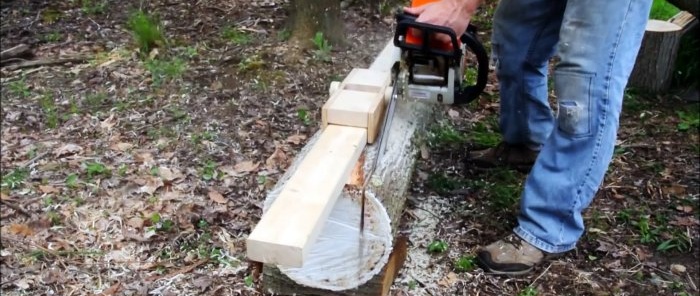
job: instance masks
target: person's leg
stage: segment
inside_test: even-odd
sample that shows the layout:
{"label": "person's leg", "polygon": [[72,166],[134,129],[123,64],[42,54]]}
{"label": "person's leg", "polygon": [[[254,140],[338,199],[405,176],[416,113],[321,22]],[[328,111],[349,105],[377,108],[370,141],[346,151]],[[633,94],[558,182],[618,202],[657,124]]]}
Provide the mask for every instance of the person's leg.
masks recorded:
{"label": "person's leg", "polygon": [[[624,91],[642,40],[652,0],[612,0],[593,3],[577,0],[568,0],[561,29],[558,50],[560,61],[554,71],[555,91],[559,106],[555,127],[542,149],[524,185],[518,220],[519,224],[514,230],[517,237],[497,242],[482,249],[478,254],[479,260],[485,268],[495,272],[508,273],[525,272],[541,260],[544,254],[561,253],[573,249],[585,229],[581,212],[590,204],[602,181],[611,159],[616,138]],[[545,253],[537,254],[539,249]]]}
{"label": "person's leg", "polygon": [[474,165],[484,167],[506,164],[527,170],[535,160],[537,152],[551,133],[554,123],[554,118],[548,100],[548,62],[553,55],[558,38],[566,1],[524,0],[504,0],[499,3],[494,16],[492,42],[492,58],[499,81],[500,93],[500,128],[504,142],[496,148],[473,152],[468,160]]}

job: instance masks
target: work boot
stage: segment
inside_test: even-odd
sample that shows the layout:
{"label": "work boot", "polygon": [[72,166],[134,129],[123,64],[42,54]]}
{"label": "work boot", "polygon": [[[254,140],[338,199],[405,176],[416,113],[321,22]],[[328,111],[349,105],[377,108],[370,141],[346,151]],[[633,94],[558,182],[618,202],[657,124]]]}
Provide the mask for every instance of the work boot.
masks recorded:
{"label": "work boot", "polygon": [[502,275],[521,275],[529,273],[535,266],[546,260],[559,256],[561,254],[552,254],[543,252],[529,243],[523,240],[513,233],[505,238],[480,249],[477,253],[477,263],[487,272]]}
{"label": "work boot", "polygon": [[502,166],[511,167],[517,170],[525,173],[529,172],[538,155],[539,151],[533,150],[522,144],[509,144],[505,142],[501,142],[497,146],[487,149],[470,152],[466,162],[480,168],[490,168]]}

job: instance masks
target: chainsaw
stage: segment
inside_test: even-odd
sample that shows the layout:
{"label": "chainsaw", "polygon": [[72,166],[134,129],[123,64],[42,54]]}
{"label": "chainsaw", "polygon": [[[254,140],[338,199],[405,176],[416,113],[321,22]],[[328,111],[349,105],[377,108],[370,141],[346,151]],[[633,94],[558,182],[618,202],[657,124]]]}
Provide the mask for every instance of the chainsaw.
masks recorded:
{"label": "chainsaw", "polygon": [[[482,44],[477,37],[477,28],[470,23],[462,35],[458,36],[451,28],[416,22],[417,16],[402,11],[396,14],[397,25],[393,39],[393,45],[400,49],[400,55],[399,59],[392,68],[392,78],[393,90],[386,109],[378,141],[378,151],[374,157],[378,158],[384,152],[386,143],[384,139],[390,127],[396,103],[402,100],[412,100],[451,105],[460,105],[469,103],[476,99],[484,90],[487,81],[489,60],[486,52]],[[364,215],[366,180],[362,190],[362,214],[360,224],[360,233],[364,232]],[[473,54],[476,60],[476,70],[466,67],[469,53]],[[440,0],[412,0],[411,6],[416,7]],[[438,41],[435,34],[444,34],[450,38],[448,42]],[[372,176],[377,162],[376,158],[368,175]]]}

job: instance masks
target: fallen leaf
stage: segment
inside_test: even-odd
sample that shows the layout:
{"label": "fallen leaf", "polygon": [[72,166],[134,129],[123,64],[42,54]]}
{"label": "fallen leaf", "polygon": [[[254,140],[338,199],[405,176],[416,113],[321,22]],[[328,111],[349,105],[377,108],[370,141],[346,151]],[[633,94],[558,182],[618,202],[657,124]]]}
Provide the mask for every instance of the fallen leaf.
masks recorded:
{"label": "fallen leaf", "polygon": [[285,140],[288,142],[297,145],[301,144],[306,138],[306,135],[300,134],[293,134],[295,135],[291,135]]}
{"label": "fallen leaf", "polygon": [[268,170],[285,169],[288,158],[281,148],[280,145],[276,145],[275,151],[270,155],[266,161],[266,167]]}
{"label": "fallen leaf", "polygon": [[147,152],[145,153],[140,153],[135,155],[134,158],[136,161],[141,163],[146,164],[153,162],[153,157],[151,153],[147,153]]}
{"label": "fallen leaf", "polygon": [[453,272],[449,272],[446,276],[439,281],[439,284],[446,287],[452,287],[459,280],[457,274]]}
{"label": "fallen leaf", "polygon": [[691,206],[684,206],[680,205],[676,207],[677,210],[686,213],[691,213],[693,211],[693,207]]}
{"label": "fallen leaf", "polygon": [[681,274],[685,273],[687,269],[684,265],[678,264],[671,264],[670,268],[673,273],[677,274]]}
{"label": "fallen leaf", "polygon": [[3,200],[10,200],[9,196],[4,193],[1,193],[0,191],[0,199]]}
{"label": "fallen leaf", "polygon": [[456,119],[459,118],[459,112],[453,109],[450,109],[448,112],[448,114],[452,119]]}
{"label": "fallen leaf", "polygon": [[144,226],[144,220],[138,217],[133,217],[126,221],[126,224],[134,228],[140,229],[141,228]]}
{"label": "fallen leaf", "polygon": [[14,285],[18,288],[22,290],[26,290],[30,288],[30,283],[34,283],[33,282],[32,280],[23,278],[24,279],[20,279],[14,282]]}
{"label": "fallen leaf", "polygon": [[134,145],[130,143],[122,142],[118,142],[120,143],[116,143],[110,146],[110,149],[117,151],[125,152],[132,148],[133,148]]}
{"label": "fallen leaf", "polygon": [[103,295],[107,296],[114,295],[120,290],[121,286],[121,282],[118,282],[114,284],[107,289],[101,292],[99,295]]}
{"label": "fallen leaf", "polygon": [[25,224],[10,224],[9,229],[10,233],[15,234],[20,234],[24,236],[30,236],[34,234],[34,232],[30,227]]}
{"label": "fallen leaf", "polygon": [[100,123],[100,127],[109,131],[110,130],[117,124],[118,120],[114,115],[115,114],[111,114],[109,117]]}
{"label": "fallen leaf", "polygon": [[244,174],[255,171],[259,168],[259,163],[255,163],[252,161],[244,161],[237,164],[233,167],[234,171],[238,174]]}
{"label": "fallen leaf", "polygon": [[81,153],[83,151],[82,147],[76,144],[69,143],[64,145],[60,147],[54,151],[54,156],[59,157]]}
{"label": "fallen leaf", "polygon": [[144,185],[140,187],[140,192],[146,193],[152,195],[156,190],[164,185],[162,179],[149,176],[148,176],[145,181],[146,181]]}
{"label": "fallen leaf", "polygon": [[641,261],[645,261],[653,255],[650,253],[642,248],[637,247],[636,249],[635,247],[635,252],[640,262]]}
{"label": "fallen leaf", "polygon": [[208,195],[211,200],[217,203],[223,204],[227,203],[228,200],[220,193],[214,190],[210,190],[212,191],[209,191]]}
{"label": "fallen leaf", "polygon": [[611,243],[605,241],[599,240],[596,241],[601,245],[597,248],[596,247],[596,251],[605,252],[610,252],[616,250],[615,245]]}
{"label": "fallen leaf", "polygon": [[697,219],[693,217],[675,217],[675,219],[674,220],[669,222],[669,224],[679,226],[689,226],[700,225],[700,221]]}
{"label": "fallen leaf", "polygon": [[43,193],[49,194],[52,193],[58,193],[61,191],[56,188],[52,186],[48,185],[39,185],[39,190]]}
{"label": "fallen leaf", "polygon": [[166,181],[172,181],[179,178],[184,177],[180,173],[163,166],[161,166],[158,171],[161,178]]}
{"label": "fallen leaf", "polygon": [[429,159],[430,155],[428,146],[425,144],[421,144],[420,146],[420,150],[421,158],[425,160]]}

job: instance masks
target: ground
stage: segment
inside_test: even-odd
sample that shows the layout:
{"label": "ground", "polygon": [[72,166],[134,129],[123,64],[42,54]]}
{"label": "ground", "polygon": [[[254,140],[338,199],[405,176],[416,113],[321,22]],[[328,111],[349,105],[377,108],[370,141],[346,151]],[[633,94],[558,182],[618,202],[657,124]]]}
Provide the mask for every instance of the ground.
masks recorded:
{"label": "ground", "polygon": [[[173,295],[256,295],[258,282],[244,256],[244,239],[259,219],[266,190],[272,187],[307,139],[319,129],[320,107],[326,101],[329,82],[343,78],[353,67],[367,67],[392,35],[391,18],[380,15],[380,9],[348,8],[342,13],[350,42],[344,45],[300,50],[285,42],[290,33],[283,29],[287,4],[281,1],[244,2],[240,1],[28,1],[2,1],[2,50],[22,43],[30,46],[37,60],[78,56],[78,62],[15,69],[16,62],[2,67],[2,182],[0,287],[3,295],[123,295],[146,294]],[[497,82],[493,76],[485,94],[477,103],[458,107],[444,106],[441,119],[433,125],[417,166],[402,229],[409,236],[410,254],[391,292],[395,295],[648,295],[697,295],[699,290],[698,211],[699,182],[698,103],[688,103],[670,95],[654,97],[627,93],[615,157],[597,198],[584,215],[588,228],[576,251],[537,269],[532,275],[514,278],[495,277],[472,265],[475,248],[502,236],[513,226],[523,174],[504,169],[476,171],[460,162],[468,150],[497,143]],[[132,34],[138,8],[155,15],[164,35],[143,52]],[[484,9],[474,21],[480,27],[482,40],[488,45],[490,9]]]}

